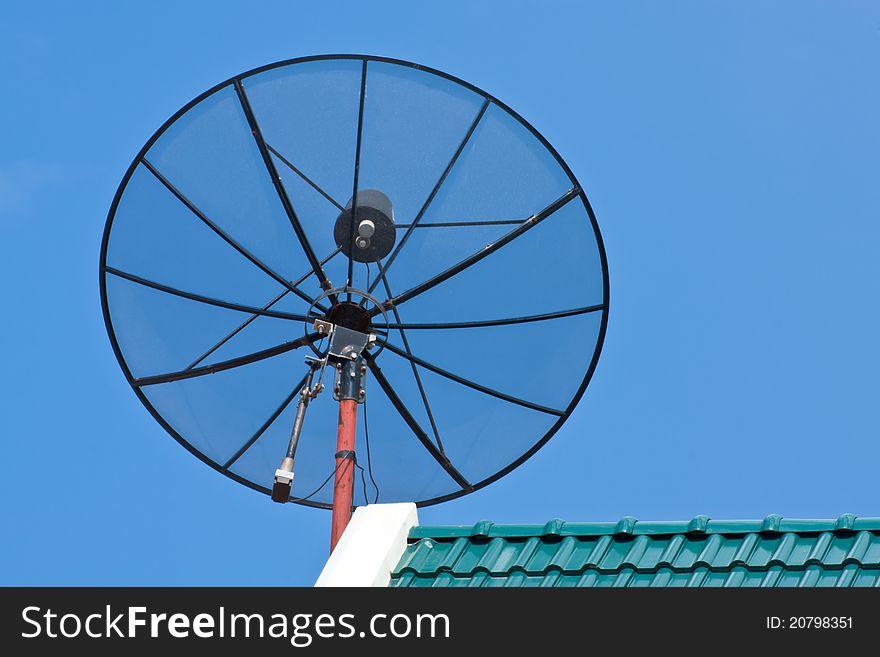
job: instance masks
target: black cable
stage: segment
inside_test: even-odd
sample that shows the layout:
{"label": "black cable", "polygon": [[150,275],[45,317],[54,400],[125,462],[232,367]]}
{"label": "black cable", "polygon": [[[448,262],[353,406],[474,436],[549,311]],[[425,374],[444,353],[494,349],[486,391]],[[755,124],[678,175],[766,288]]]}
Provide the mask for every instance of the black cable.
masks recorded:
{"label": "black cable", "polygon": [[[315,495],[334,477],[342,463],[339,463],[330,474],[317,489],[307,496],[298,498],[290,497],[288,501],[297,502],[306,501]],[[354,459],[348,458],[344,460],[353,462],[355,467],[361,471],[361,475],[365,502],[367,505],[369,502],[365,476],[365,469],[361,466]]]}
{"label": "black cable", "polygon": [[369,435],[368,428],[367,413],[366,396],[363,403],[364,414],[364,423],[365,443],[367,458],[367,465],[370,478],[376,493],[374,500],[374,503],[378,503],[380,491],[372,472],[371,457]]}
{"label": "black cable", "polygon": [[[307,496],[298,498],[290,497],[289,500],[294,502],[305,501],[309,499],[315,495],[334,477],[342,463],[340,462],[334,469],[331,473],[323,482],[317,489]],[[350,459],[346,459],[347,462]]]}
{"label": "black cable", "polygon": [[365,504],[369,504],[367,493],[366,481],[364,472],[365,472],[364,468],[355,462],[355,467],[361,471],[361,474]]}

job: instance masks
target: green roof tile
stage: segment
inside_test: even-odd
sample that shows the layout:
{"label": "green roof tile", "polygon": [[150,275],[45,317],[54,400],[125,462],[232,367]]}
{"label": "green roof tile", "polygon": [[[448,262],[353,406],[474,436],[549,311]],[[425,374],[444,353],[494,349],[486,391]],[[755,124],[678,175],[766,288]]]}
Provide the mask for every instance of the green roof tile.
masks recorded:
{"label": "green roof tile", "polygon": [[848,514],[832,520],[801,520],[772,515],[760,520],[718,521],[700,515],[688,521],[645,522],[628,517],[612,523],[570,523],[555,518],[543,525],[498,525],[485,520],[472,526],[418,527],[411,529],[409,545],[392,574],[391,586],[654,586],[765,586],[880,586],[880,518],[861,518]]}

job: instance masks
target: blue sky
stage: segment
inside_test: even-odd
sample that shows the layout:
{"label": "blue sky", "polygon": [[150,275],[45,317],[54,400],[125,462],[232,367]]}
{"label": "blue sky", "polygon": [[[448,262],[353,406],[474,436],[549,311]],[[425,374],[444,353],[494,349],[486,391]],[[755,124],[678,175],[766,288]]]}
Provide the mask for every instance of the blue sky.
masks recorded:
{"label": "blue sky", "polygon": [[875,473],[880,457],[876,408],[880,274],[880,93],[875,79],[880,46],[880,9],[870,3],[430,3],[344,3],[299,9],[292,3],[151,3],[145,5],[83,3],[9,7],[0,26],[0,59],[6,88],[0,112],[0,219],[5,246],[0,275],[5,308],[2,326],[3,372],[0,584],[312,584],[327,554],[329,513],[291,505],[281,506],[215,473],[181,449],[146,412],[125,381],[109,346],[100,310],[97,269],[101,232],[114,191],[136,151],[166,118],[200,92],[237,73],[270,62],[313,53],[360,52],[402,58],[438,68],[482,87],[520,112],[553,143],[585,188],[599,219],[608,255],[612,305],[603,356],[589,390],[565,428],[528,463],[479,493],[419,512],[422,523],[543,522],[555,516],[573,520],[680,519],[703,513],[712,517],[880,515]]}

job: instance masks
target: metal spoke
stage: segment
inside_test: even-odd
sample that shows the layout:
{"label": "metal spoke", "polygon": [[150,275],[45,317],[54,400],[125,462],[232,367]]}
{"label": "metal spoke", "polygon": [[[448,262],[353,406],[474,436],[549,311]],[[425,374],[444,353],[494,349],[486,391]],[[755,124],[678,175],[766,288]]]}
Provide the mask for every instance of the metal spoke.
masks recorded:
{"label": "metal spoke", "polygon": [[186,379],[198,377],[243,366],[279,355],[288,352],[325,337],[317,333],[313,333],[301,338],[243,356],[223,361],[210,365],[163,374],[145,377],[133,378],[131,384],[138,387],[174,382]]}
{"label": "metal spoke", "polygon": [[458,227],[492,226],[499,225],[516,225],[521,224],[523,220],[474,220],[470,221],[448,222],[438,222],[413,224],[394,224],[395,229],[423,228]]}
{"label": "metal spoke", "polygon": [[470,491],[474,488],[469,482],[451,463],[444,453],[440,452],[427,435],[398,396],[395,391],[382,372],[375,360],[368,354],[366,358],[369,367],[374,377],[397,412],[432,456],[465,491]]}
{"label": "metal spoke", "polygon": [[281,414],[284,411],[294,398],[298,396],[303,387],[306,383],[308,376],[308,372],[296,385],[293,390],[281,403],[265,422],[235,453],[222,467],[223,472],[227,471],[263,434]]}
{"label": "metal spoke", "polygon": [[327,290],[333,287],[324,272],[297,216],[284,187],[261,132],[240,79],[235,79],[233,83],[236,92],[252,133],[283,208],[296,234],[302,248],[320,283],[322,289]]}
{"label": "metal spoke", "polygon": [[469,128],[428,197],[405,233],[379,272],[375,280],[367,291],[372,293],[382,277],[392,265],[400,251],[408,240],[415,226],[417,226],[449,174],[480,122],[490,104],[488,97],[484,102]]}
{"label": "metal spoke", "polygon": [[[362,76],[360,90],[356,145],[354,167],[352,200],[349,245],[349,255],[347,275],[347,287],[351,287],[353,283],[353,263],[354,243],[356,231],[356,214],[360,159],[362,138],[363,119],[366,87],[367,63],[366,58],[362,64]],[[348,295],[348,301],[352,300],[350,291]]]}
{"label": "metal spoke", "polygon": [[320,194],[327,200],[341,211],[344,212],[345,210],[339,203],[320,187],[308,177],[299,169],[284,157],[275,149],[270,144],[266,143],[268,150],[273,154],[284,164]]}
{"label": "metal spoke", "polygon": [[160,182],[206,225],[220,237],[258,268],[295,294],[310,304],[314,304],[315,300],[292,284],[264,263],[228,234],[201,211],[160,172],[143,156],[140,161]]}
{"label": "metal spoke", "polygon": [[297,321],[308,321],[305,316],[278,311],[274,311],[225,301],[210,297],[188,292],[128,273],[106,265],[104,271],[118,277],[152,289],[183,298],[198,302],[241,312],[245,312],[276,318]]}
{"label": "metal spoke", "polygon": [[427,330],[458,329],[490,327],[543,321],[579,315],[603,310],[607,307],[603,304],[584,307],[536,315],[517,317],[453,323],[388,323],[388,329]]}
{"label": "metal spoke", "polygon": [[[243,322],[191,363],[186,369],[192,369],[226,343],[260,316],[254,313],[253,315]],[[262,310],[266,311],[290,292],[287,288],[263,306]],[[311,269],[292,283],[296,287],[314,273]],[[341,247],[337,247],[334,251],[322,260],[321,265],[325,264],[341,251]],[[306,321],[311,321],[311,318],[306,318]]]}
{"label": "metal spoke", "polygon": [[[444,453],[443,446],[435,420],[419,373],[415,364],[411,359],[410,363],[417,386],[437,443],[439,450]],[[412,356],[412,354],[406,334],[403,328],[400,328],[401,320],[396,306],[392,311],[395,319],[398,323],[398,329],[407,354]],[[389,298],[394,297],[385,274],[382,274],[383,285]]]}
{"label": "metal spoke", "polygon": [[[387,310],[399,305],[417,296],[456,275],[490,255],[537,225],[542,221],[576,197],[580,192],[578,188],[573,188],[549,205],[494,242],[481,249],[453,266],[393,298],[386,301],[382,306]],[[381,311],[378,307],[370,311],[371,316],[377,316]]]}
{"label": "metal spoke", "polygon": [[450,372],[405,352],[389,342],[385,342],[384,345],[386,349],[410,361],[434,372],[446,378],[483,393],[527,408],[560,417],[564,415],[564,411],[548,407],[515,397],[487,387]]}

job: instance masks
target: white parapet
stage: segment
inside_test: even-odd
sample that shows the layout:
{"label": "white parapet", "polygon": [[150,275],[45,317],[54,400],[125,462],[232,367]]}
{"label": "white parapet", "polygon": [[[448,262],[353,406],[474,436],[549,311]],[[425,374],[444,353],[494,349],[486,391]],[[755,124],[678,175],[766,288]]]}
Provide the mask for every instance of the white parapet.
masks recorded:
{"label": "white parapet", "polygon": [[418,524],[417,510],[414,503],[399,503],[395,504],[377,504],[358,507],[317,580],[315,587],[353,586],[358,587],[384,587],[388,585],[392,570],[399,561],[405,550],[410,529]]}

